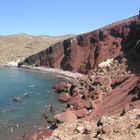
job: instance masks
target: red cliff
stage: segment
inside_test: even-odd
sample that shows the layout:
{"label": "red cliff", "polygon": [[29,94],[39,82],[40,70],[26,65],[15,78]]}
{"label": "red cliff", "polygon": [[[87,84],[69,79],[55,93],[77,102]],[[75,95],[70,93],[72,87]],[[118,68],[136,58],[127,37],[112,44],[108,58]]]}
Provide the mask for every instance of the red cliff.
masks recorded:
{"label": "red cliff", "polygon": [[137,16],[115,23],[114,23],[98,30],[91,32],[79,35],[65,40],[61,42],[51,46],[48,48],[38,53],[27,58],[26,58],[24,62],[19,64],[19,66],[23,64],[30,65],[44,66],[45,67],[60,68],[64,70],[68,70],[70,71],[84,73],[88,73],[90,69],[91,70],[95,69],[98,64],[103,61],[104,61],[109,58],[114,58],[120,55],[121,54],[123,54],[138,44],[139,46],[138,38],[140,33],[138,32],[140,27],[138,16]]}

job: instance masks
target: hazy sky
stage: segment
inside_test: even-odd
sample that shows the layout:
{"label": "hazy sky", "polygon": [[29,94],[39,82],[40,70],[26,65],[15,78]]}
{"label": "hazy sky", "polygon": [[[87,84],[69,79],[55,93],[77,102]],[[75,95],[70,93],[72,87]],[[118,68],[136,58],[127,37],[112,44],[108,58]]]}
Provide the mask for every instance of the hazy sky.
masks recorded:
{"label": "hazy sky", "polygon": [[138,14],[138,12],[140,9],[140,0],[0,0],[0,35],[12,34],[21,33],[26,33],[36,35],[56,35],[73,34],[77,34],[93,30],[115,21],[130,17]]}

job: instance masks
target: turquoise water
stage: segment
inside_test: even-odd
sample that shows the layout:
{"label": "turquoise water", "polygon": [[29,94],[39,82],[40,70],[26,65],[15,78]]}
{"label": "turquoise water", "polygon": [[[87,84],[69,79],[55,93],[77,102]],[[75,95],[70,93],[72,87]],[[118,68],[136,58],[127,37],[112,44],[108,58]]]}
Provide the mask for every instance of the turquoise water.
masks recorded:
{"label": "turquoise water", "polygon": [[[54,84],[59,82],[63,80],[62,78],[54,77],[53,75],[49,74],[33,72],[26,71],[13,68],[0,68],[0,140],[21,140],[21,136],[23,136],[23,133],[32,129],[40,129],[38,128],[47,126],[47,124],[45,120],[44,120],[42,116],[43,114],[46,110],[46,106],[51,104],[55,109],[56,111],[60,111],[63,109],[63,105],[57,101],[58,95],[56,94],[52,91],[52,87]],[[17,102],[13,101],[13,96],[20,96],[24,99],[23,100],[22,102]],[[24,97],[24,93],[29,93],[32,95],[28,97]]]}

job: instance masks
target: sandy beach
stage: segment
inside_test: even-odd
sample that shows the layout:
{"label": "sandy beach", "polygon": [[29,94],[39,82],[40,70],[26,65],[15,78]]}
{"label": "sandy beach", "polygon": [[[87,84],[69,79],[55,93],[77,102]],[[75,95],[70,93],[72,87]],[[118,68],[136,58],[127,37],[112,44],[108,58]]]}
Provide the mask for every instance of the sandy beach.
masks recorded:
{"label": "sandy beach", "polygon": [[41,67],[27,66],[17,67],[6,65],[1,65],[0,63],[0,67],[6,67],[18,69],[21,70],[19,69],[30,71],[37,72],[50,73],[56,76],[61,77],[68,79],[75,79],[76,78],[85,76],[86,75],[76,72],[65,71],[60,69],[54,68],[49,68]]}

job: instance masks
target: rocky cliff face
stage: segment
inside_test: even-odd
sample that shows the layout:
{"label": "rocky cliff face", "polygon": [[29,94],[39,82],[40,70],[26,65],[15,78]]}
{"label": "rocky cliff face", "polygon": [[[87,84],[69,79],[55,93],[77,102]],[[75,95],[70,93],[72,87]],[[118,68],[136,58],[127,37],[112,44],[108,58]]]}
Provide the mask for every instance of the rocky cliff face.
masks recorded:
{"label": "rocky cliff face", "polygon": [[35,64],[40,66],[56,68],[60,68],[64,70],[67,70],[76,72],[87,73],[91,70],[95,69],[97,65],[101,62],[106,60],[109,58],[114,58],[122,54],[128,53],[133,48],[135,48],[136,52],[140,52],[140,31],[139,33],[140,27],[140,23],[138,17],[139,16],[135,16],[126,20],[121,21],[110,25],[95,31],[76,36],[51,46],[45,50],[42,51],[25,59],[25,61],[24,62],[19,64],[20,65],[24,64],[31,65]]}

